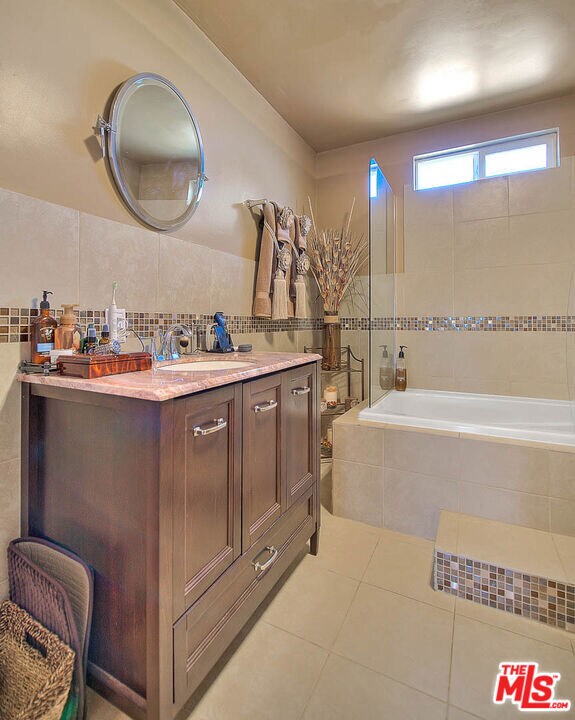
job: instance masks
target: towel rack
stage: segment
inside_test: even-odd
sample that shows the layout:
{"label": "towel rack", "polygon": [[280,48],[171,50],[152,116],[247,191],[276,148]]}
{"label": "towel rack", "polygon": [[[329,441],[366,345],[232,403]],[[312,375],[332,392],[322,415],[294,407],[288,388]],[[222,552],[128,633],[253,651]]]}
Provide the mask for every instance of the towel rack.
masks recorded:
{"label": "towel rack", "polygon": [[267,204],[269,202],[267,198],[264,198],[256,200],[251,200],[249,199],[244,201],[244,204],[250,209],[256,206],[261,205]]}

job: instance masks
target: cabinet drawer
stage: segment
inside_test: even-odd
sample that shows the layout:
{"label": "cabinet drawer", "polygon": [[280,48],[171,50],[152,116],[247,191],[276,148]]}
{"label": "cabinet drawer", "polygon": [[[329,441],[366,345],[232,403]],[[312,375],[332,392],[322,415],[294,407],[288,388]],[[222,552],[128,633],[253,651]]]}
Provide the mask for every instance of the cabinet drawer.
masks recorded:
{"label": "cabinet drawer", "polygon": [[227,570],[225,574],[186,613],[174,626],[174,696],[176,709],[180,708],[200,683],[275,583],[304,546],[307,540],[316,529],[316,501],[314,493],[310,490],[261,538]]}

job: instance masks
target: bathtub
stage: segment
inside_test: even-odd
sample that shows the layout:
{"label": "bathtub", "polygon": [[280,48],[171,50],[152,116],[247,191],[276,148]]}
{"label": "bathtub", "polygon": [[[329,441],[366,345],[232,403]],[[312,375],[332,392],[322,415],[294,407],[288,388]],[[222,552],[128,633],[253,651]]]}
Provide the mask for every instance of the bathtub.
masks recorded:
{"label": "bathtub", "polygon": [[575,429],[569,401],[410,389],[404,393],[392,391],[370,408],[353,408],[333,422],[332,505],[334,514],[411,535],[434,540],[442,509],[575,537]]}
{"label": "bathtub", "polygon": [[461,435],[498,437],[529,442],[575,447],[575,426],[572,414],[574,405],[568,401],[412,389],[403,392],[391,391],[372,406],[359,411],[358,419],[398,428],[417,428],[434,430]]}

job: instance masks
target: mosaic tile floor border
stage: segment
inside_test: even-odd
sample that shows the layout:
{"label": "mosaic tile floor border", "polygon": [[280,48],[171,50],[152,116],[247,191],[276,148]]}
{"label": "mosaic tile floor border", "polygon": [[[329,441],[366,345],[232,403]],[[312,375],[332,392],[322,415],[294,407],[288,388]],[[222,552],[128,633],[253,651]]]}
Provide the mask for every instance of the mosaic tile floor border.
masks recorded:
{"label": "mosaic tile floor border", "polygon": [[454,596],[541,622],[549,626],[561,628],[575,633],[575,585],[522,572],[436,549],[434,565],[434,589]]}
{"label": "mosaic tile floor border", "polygon": [[[342,317],[340,321],[343,331],[394,330],[436,332],[575,332],[575,316],[464,316],[394,317],[360,318]],[[302,319],[291,318],[284,320],[275,320],[238,315],[231,315],[227,317],[231,334],[272,333],[290,331],[320,331],[324,322],[321,317]],[[146,337],[174,322],[199,325],[204,329],[213,321],[211,315],[188,313],[127,312],[127,316],[131,327],[139,334]],[[38,315],[38,309],[12,308],[0,306],[0,343],[28,342],[30,318]],[[98,334],[104,321],[104,311],[86,309],[77,311],[78,320],[84,327],[89,323],[94,323]],[[62,315],[62,309],[55,309],[55,317]]]}

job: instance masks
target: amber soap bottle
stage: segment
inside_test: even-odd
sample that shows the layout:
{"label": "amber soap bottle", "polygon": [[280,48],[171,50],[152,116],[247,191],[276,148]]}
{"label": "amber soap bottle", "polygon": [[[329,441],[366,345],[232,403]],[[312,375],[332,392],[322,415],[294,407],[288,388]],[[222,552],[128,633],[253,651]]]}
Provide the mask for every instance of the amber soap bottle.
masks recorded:
{"label": "amber soap bottle", "polygon": [[43,299],[40,305],[40,315],[33,320],[31,324],[31,351],[33,363],[42,364],[46,362],[50,362],[50,352],[54,350],[55,336],[55,332],[58,325],[57,321],[50,313],[50,305],[48,301],[48,295],[53,294],[49,291],[43,291]]}

